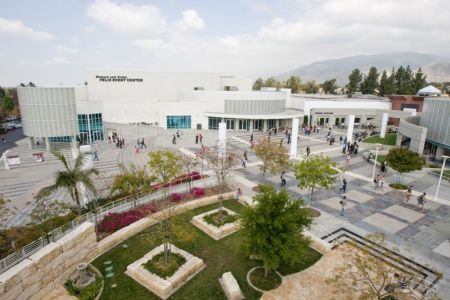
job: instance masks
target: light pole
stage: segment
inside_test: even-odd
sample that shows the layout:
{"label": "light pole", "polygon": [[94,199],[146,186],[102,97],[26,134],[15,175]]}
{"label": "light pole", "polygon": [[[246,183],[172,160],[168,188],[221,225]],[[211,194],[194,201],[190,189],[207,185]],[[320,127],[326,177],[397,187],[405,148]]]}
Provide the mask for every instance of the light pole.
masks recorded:
{"label": "light pole", "polygon": [[376,167],[378,154],[379,146],[381,146],[381,144],[377,143],[376,146],[376,153],[374,163],[373,169],[372,180],[374,180],[375,176]]}
{"label": "light pole", "polygon": [[450,157],[449,156],[443,155],[442,156],[443,162],[440,175],[438,184],[435,195],[434,200],[436,200],[437,199],[440,186],[443,175],[443,174],[445,167],[446,160]]}

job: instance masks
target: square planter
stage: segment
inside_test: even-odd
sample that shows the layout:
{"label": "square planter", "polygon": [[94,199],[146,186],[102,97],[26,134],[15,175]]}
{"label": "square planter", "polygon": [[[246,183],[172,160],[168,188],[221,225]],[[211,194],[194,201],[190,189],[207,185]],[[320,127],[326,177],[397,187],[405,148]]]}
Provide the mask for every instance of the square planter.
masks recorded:
{"label": "square planter", "polygon": [[[210,211],[209,211],[196,216],[191,220],[191,223],[214,239],[219,240],[229,235],[230,235],[239,230],[240,224],[238,220],[232,223],[227,223],[219,227],[208,223],[204,220],[204,216],[208,215],[213,214],[219,211],[219,209],[215,209]],[[236,213],[228,209],[223,207],[222,209],[226,211],[231,215],[236,215]]]}
{"label": "square planter", "polygon": [[148,271],[143,265],[152,259],[156,255],[164,251],[164,246],[160,245],[149,252],[140,259],[127,266],[126,274],[162,299],[166,299],[172,295],[177,290],[205,267],[203,260],[171,244],[171,252],[178,254],[184,257],[186,261],[173,275],[167,278],[162,278],[159,276]]}

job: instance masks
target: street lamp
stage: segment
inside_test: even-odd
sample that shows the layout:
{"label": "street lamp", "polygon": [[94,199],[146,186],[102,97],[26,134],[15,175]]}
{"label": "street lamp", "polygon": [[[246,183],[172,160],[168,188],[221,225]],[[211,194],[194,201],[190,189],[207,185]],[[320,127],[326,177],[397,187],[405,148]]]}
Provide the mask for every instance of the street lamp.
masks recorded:
{"label": "street lamp", "polygon": [[445,165],[446,161],[450,156],[442,155],[443,162],[441,170],[438,184],[435,195],[434,200],[436,200],[437,199],[440,186],[443,175],[444,169],[445,169]]}
{"label": "street lamp", "polygon": [[374,163],[373,169],[372,180],[374,180],[375,176],[376,167],[378,154],[379,146],[381,146],[381,144],[379,143],[374,144],[376,145],[376,153]]}

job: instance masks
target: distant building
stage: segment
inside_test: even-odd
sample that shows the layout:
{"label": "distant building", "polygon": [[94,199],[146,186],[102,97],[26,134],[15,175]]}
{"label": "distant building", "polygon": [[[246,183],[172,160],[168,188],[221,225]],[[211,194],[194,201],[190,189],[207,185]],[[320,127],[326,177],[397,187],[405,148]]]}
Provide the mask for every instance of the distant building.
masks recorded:
{"label": "distant building", "polygon": [[[422,112],[424,103],[424,97],[422,96],[406,95],[389,95],[388,97],[389,99],[392,104],[392,110],[404,111],[405,110],[415,110],[415,112]],[[391,125],[398,126],[399,124],[399,119],[394,118],[390,118],[389,122]]]}
{"label": "distant building", "polygon": [[431,85],[428,86],[423,88],[418,91],[417,94],[418,96],[431,97],[438,97],[442,95],[442,92],[438,89],[435,87]]}

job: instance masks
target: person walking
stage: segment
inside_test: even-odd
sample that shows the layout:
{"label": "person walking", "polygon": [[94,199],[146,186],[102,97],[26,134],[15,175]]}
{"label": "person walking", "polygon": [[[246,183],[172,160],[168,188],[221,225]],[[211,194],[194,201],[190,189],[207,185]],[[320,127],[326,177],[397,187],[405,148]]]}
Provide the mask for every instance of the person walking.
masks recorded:
{"label": "person walking", "polygon": [[340,145],[342,145],[343,141],[343,139],[341,135],[340,137]]}
{"label": "person walking", "polygon": [[253,141],[253,137],[254,139],[253,132],[250,137],[250,143],[254,142]]}
{"label": "person walking", "polygon": [[285,171],[283,171],[280,176],[281,181],[280,186],[283,187],[286,185],[286,180],[284,176],[285,175]]}
{"label": "person walking", "polygon": [[197,134],[195,137],[195,144],[198,144],[199,139],[199,135]]}
{"label": "person walking", "polygon": [[346,157],[346,161],[345,163],[347,168],[350,166],[351,162],[351,157],[350,153],[347,153]]}
{"label": "person walking", "polygon": [[290,144],[291,142],[291,135],[292,134],[288,133],[287,138],[287,144]]}
{"label": "person walking", "polygon": [[243,156],[246,161],[248,161],[248,157],[246,149],[245,151],[244,149]]}
{"label": "person walking", "polygon": [[172,144],[176,144],[176,136],[174,133],[172,140]]}
{"label": "person walking", "polygon": [[412,194],[412,190],[413,186],[411,185],[410,185],[407,190],[405,196],[405,200],[403,202],[404,204],[408,204],[408,203],[410,200]]}
{"label": "person walking", "polygon": [[342,184],[343,182],[343,185],[341,189],[339,190],[342,190],[344,194],[346,193],[347,183],[346,179],[344,177]]}
{"label": "person walking", "polygon": [[243,193],[242,192],[241,188],[238,188],[236,192],[235,200],[239,200]]}
{"label": "person walking", "polygon": [[375,177],[374,181],[375,189],[378,189],[379,188],[379,184],[380,176],[379,174]]}
{"label": "person walking", "polygon": [[384,193],[384,184],[385,182],[384,177],[385,176],[381,175],[379,181],[379,186],[380,190]]}
{"label": "person walking", "polygon": [[244,168],[246,168],[246,161],[245,157],[242,157],[241,160],[242,164],[240,165]]}
{"label": "person walking", "polygon": [[342,217],[343,215],[344,217],[345,207],[347,204],[347,200],[346,196],[343,196],[341,202],[340,200],[341,210],[340,214]]}
{"label": "person walking", "polygon": [[147,148],[147,147],[144,141],[144,138],[142,138],[141,145],[141,149],[145,148],[143,147]]}
{"label": "person walking", "polygon": [[96,149],[94,152],[94,156],[93,161],[99,161],[99,159],[98,154]]}
{"label": "person walking", "polygon": [[309,157],[311,150],[310,152],[310,148],[311,147],[307,146],[306,151],[307,157]]}
{"label": "person walking", "polygon": [[418,210],[420,206],[421,207],[421,211],[424,212],[424,204],[426,196],[426,192],[423,193],[423,194],[417,197],[417,203],[416,207]]}
{"label": "person walking", "polygon": [[200,133],[199,135],[199,140],[202,145],[203,143],[203,137]]}

